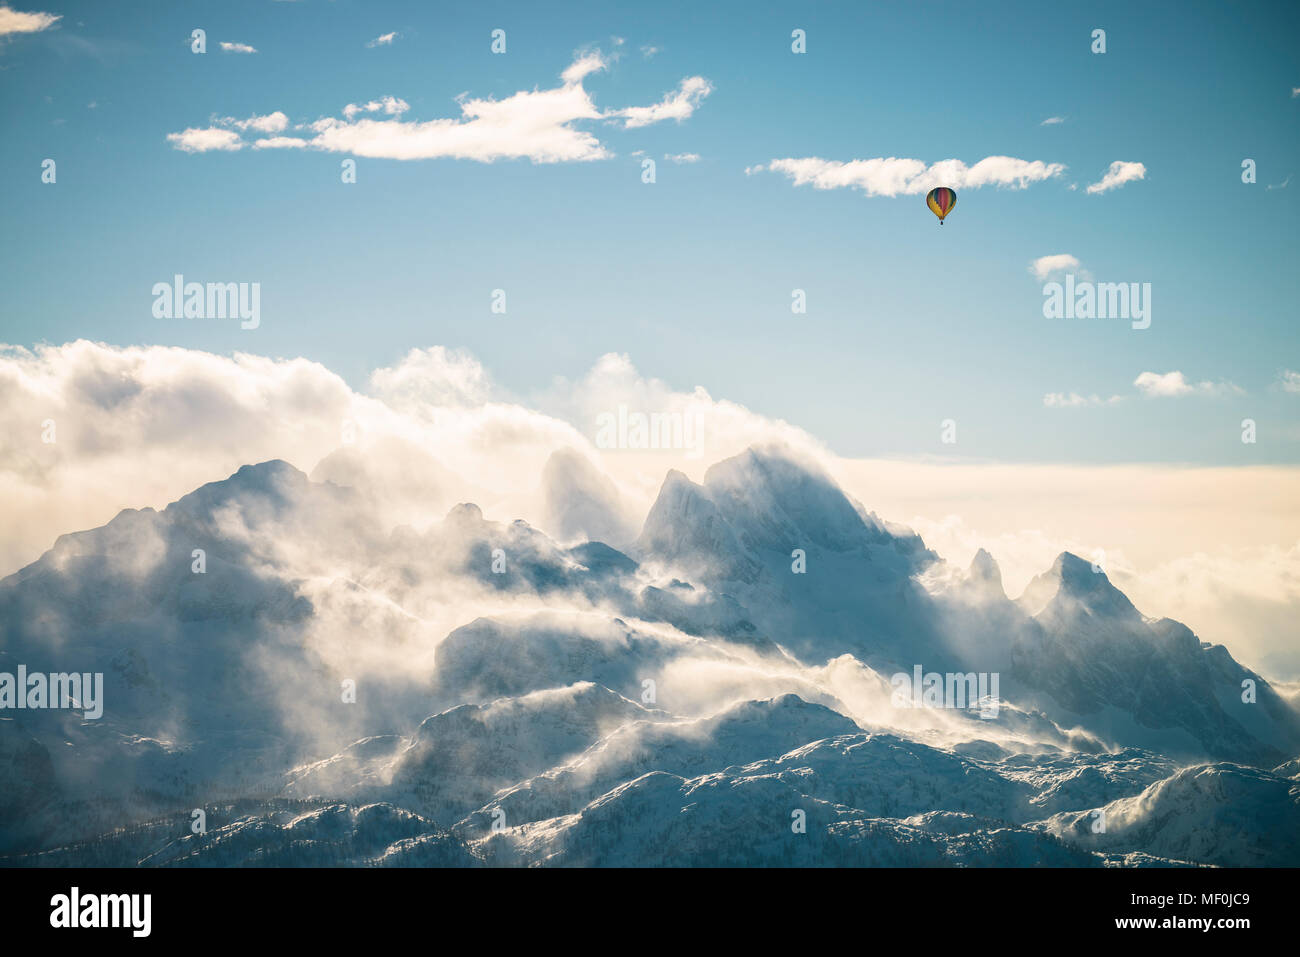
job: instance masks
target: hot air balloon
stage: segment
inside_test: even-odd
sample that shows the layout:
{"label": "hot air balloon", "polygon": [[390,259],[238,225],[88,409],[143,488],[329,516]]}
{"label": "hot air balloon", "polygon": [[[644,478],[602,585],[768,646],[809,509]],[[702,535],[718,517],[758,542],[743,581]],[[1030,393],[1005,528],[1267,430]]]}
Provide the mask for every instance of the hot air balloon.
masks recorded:
{"label": "hot air balloon", "polygon": [[929,208],[939,219],[942,226],[944,219],[952,210],[956,202],[956,196],[955,191],[947,187],[936,187],[927,194],[926,201]]}

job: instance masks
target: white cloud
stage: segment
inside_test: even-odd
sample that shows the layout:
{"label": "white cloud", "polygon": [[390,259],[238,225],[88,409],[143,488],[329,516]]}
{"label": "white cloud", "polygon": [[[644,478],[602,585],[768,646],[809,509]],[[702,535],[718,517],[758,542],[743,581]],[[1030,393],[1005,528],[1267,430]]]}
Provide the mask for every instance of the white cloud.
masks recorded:
{"label": "white cloud", "polygon": [[[403,119],[409,104],[396,97],[345,106],[343,118],[327,117],[295,129],[307,129],[311,135],[304,137],[277,137],[259,141],[260,148],[306,148],[361,156],[408,160],[439,158],[456,158],[490,162],[501,159],[526,158],[536,163],[575,162],[605,159],[613,154],[591,133],[577,127],[578,122],[623,119],[625,128],[689,116],[710,88],[707,80],[695,76],[684,79],[678,91],[656,105],[601,112],[582,85],[587,76],[607,68],[609,62],[600,52],[585,52],[562,72],[562,85],[549,89],[524,90],[500,100],[460,97],[461,117],[420,122]],[[168,138],[180,148],[199,153],[206,142],[216,149],[239,149],[211,131],[188,130]],[[203,132],[214,134],[204,138],[196,135]],[[388,119],[377,116],[381,109]]]}
{"label": "white cloud", "polygon": [[468,100],[461,102],[462,118],[414,122],[365,118],[349,121],[326,118],[311,125],[316,135],[308,141],[313,148],[362,156],[408,160],[447,157],[491,162],[498,159],[526,158],[538,163],[586,161],[601,159],[611,155],[593,134],[572,127],[575,121],[600,117],[586,92],[577,84],[556,89],[517,93],[503,100]]}
{"label": "white cloud", "polygon": [[1300,372],[1289,370],[1283,370],[1280,377],[1281,381],[1281,385],[1284,391],[1294,393],[1300,393]]}
{"label": "white cloud", "polygon": [[411,349],[396,366],[375,370],[370,379],[372,389],[394,408],[418,414],[425,408],[454,407],[467,407],[484,404],[490,398],[491,388],[486,372],[474,357],[465,352],[435,346],[425,349]]}
{"label": "white cloud", "polygon": [[1123,397],[1116,395],[1104,399],[1096,394],[1085,396],[1072,392],[1070,393],[1049,393],[1044,395],[1043,402],[1046,407],[1057,408],[1094,407],[1100,406],[1113,405],[1123,401]]}
{"label": "white cloud", "polygon": [[381,35],[366,43],[366,48],[372,48],[380,46],[392,45],[395,40],[401,35],[396,31]]}
{"label": "white cloud", "polygon": [[232,130],[213,128],[191,128],[178,133],[167,134],[167,138],[178,150],[194,153],[206,152],[215,150],[232,151],[241,149],[244,145],[238,134]]}
{"label": "white cloud", "polygon": [[1300,97],[1300,87],[1293,87],[1291,91],[1291,97],[1294,98]]}
{"label": "white cloud", "polygon": [[245,54],[253,54],[258,52],[255,48],[250,45],[242,43],[221,41],[219,45],[222,52],[227,52]]}
{"label": "white cloud", "polygon": [[363,104],[347,104],[342,111],[346,118],[350,120],[360,113],[374,113],[382,110],[387,115],[399,116],[410,110],[409,104],[403,99],[391,96],[386,96],[378,100],[373,100]]}
{"label": "white cloud", "polygon": [[657,104],[644,107],[631,107],[609,114],[624,118],[624,127],[628,129],[642,127],[666,120],[675,120],[679,122],[691,116],[698,107],[701,101],[712,92],[713,86],[705,77],[693,76],[682,80],[677,90],[666,94],[663,100]]}
{"label": "white cloud", "polygon": [[1137,162],[1113,161],[1101,181],[1088,186],[1086,192],[1090,194],[1100,194],[1118,188],[1126,183],[1144,179],[1147,170],[1144,164]]}
{"label": "white cloud", "polygon": [[698,162],[701,158],[699,154],[693,153],[681,153],[679,154],[665,154],[664,158],[677,164],[690,163]]}
{"label": "white cloud", "polygon": [[1242,389],[1229,382],[1216,383],[1207,381],[1197,383],[1189,382],[1181,371],[1177,370],[1162,374],[1148,371],[1143,372],[1134,380],[1134,384],[1146,397],[1155,398],[1180,397],[1190,395],[1219,396],[1244,394]]}
{"label": "white cloud", "polygon": [[227,117],[220,121],[221,125],[233,127],[242,131],[252,130],[257,132],[270,133],[284,132],[288,125],[288,116],[282,112],[276,111],[269,114],[260,116],[256,115],[243,120]]}
{"label": "white cloud", "polygon": [[254,149],[266,149],[303,148],[307,145],[306,141],[292,137],[282,137],[268,137],[255,140],[251,144]]}
{"label": "white cloud", "polygon": [[1145,371],[1135,379],[1134,384],[1138,389],[1149,397],[1175,397],[1195,393],[1195,388],[1187,382],[1181,371],[1175,371],[1163,374]]}
{"label": "white cloud", "polygon": [[955,189],[980,187],[990,185],[1024,189],[1032,182],[1043,181],[1060,175],[1066,168],[1063,164],[1032,161],[1003,156],[989,156],[970,166],[956,159],[943,160],[928,166],[921,160],[890,157],[845,162],[828,160],[815,157],[775,159],[764,166],[749,167],[745,172],[750,173],[766,169],[787,175],[796,186],[810,184],[819,189],[858,188],[870,196],[920,195],[941,184]]}
{"label": "white cloud", "polygon": [[1040,123],[1040,126],[1057,125],[1065,123],[1065,117],[1059,116],[1053,116],[1047,118]]}
{"label": "white cloud", "polygon": [[647,59],[651,58],[661,51],[659,48],[651,45],[645,45],[640,48],[643,58]]}
{"label": "white cloud", "polygon": [[[177,149],[185,152],[198,153],[213,151],[237,151],[247,145],[237,131],[263,133],[279,133],[287,129],[289,122],[287,115],[279,110],[265,115],[256,115],[243,119],[233,117],[213,118],[213,126],[205,128],[191,128],[179,133],[168,134],[167,139]],[[301,142],[289,137],[270,137],[256,140],[252,145],[256,148],[265,148],[269,145],[281,147]]]}
{"label": "white cloud", "polygon": [[33,33],[44,31],[55,24],[58,20],[62,19],[62,15],[40,12],[24,12],[14,10],[6,4],[0,7],[0,37],[18,34]]}
{"label": "white cloud", "polygon": [[1079,268],[1081,263],[1074,255],[1061,253],[1040,257],[1031,263],[1030,270],[1039,280],[1046,280],[1051,274]]}
{"label": "white cloud", "polygon": [[[1174,398],[1196,395],[1207,397],[1225,397],[1245,394],[1244,390],[1229,381],[1213,382],[1209,381],[1195,382],[1188,381],[1182,372],[1177,370],[1162,374],[1144,370],[1133,382],[1140,394],[1148,398]],[[1105,398],[1097,394],[1053,392],[1043,395],[1043,405],[1050,408],[1075,408],[1113,405],[1124,401],[1124,396],[1116,395]],[[1292,391],[1300,391],[1300,373],[1283,373],[1283,388]],[[1294,388],[1285,379],[1288,375],[1293,377]]]}
{"label": "white cloud", "polygon": [[566,86],[580,85],[586,76],[608,69],[608,61],[597,51],[590,51],[581,55],[567,68],[561,73],[561,78]]}

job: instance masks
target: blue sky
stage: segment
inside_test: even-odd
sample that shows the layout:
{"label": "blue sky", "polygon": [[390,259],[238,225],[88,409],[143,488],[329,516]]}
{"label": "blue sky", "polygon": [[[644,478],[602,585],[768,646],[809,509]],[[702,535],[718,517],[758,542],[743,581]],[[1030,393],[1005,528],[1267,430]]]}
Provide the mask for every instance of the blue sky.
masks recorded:
{"label": "blue sky", "polygon": [[[5,181],[0,253],[0,341],[27,346],[79,339],[313,358],[362,389],[369,373],[419,346],[442,344],[474,353],[502,388],[523,398],[584,374],[604,352],[627,353],[641,372],[803,426],[843,456],[926,455],[1014,461],[1244,464],[1300,462],[1300,397],[1280,377],[1298,368],[1295,198],[1300,183],[1299,10],[1294,4],[788,4],[463,4],[244,1],[215,4],[19,3],[17,10],[61,16],[48,29],[0,37],[0,164]],[[280,111],[296,127],[390,95],[410,106],[394,123],[460,117],[457,96],[501,101],[520,91],[555,89],[583,50],[605,58],[580,84],[602,115],[661,102],[691,76],[710,86],[685,117],[634,127],[611,115],[567,124],[596,138],[605,158],[567,162],[359,157],[356,184],[340,183],[341,153],[308,148],[181,151],[167,135]],[[776,159],[978,161],[992,155],[1067,167],[1022,188],[958,188],[957,208],[941,228],[919,195],[868,196],[859,188],[816,189],[763,166]],[[1152,283],[1152,327],[1140,331],[1119,320],[1045,320],[1032,261],[1068,253],[1096,280]],[[178,272],[192,280],[261,282],[261,326],[153,318],[151,287]],[[1189,394],[1149,398],[1133,386],[1139,374],[1176,372],[1192,385]],[[1110,191],[1089,193],[1114,161],[1143,164],[1145,175]],[[1059,393],[1121,400],[1095,406],[1049,408],[1043,397]],[[940,444],[940,420],[957,419],[959,443]],[[1242,418],[1258,421],[1258,443],[1240,443]],[[791,314],[791,290],[806,290],[808,313]],[[41,160],[57,160],[57,184],[41,183]],[[492,29],[506,29],[507,53],[490,53]],[[507,315],[489,311],[495,288],[507,290]],[[190,52],[193,28],[206,30],[208,53]],[[1242,159],[1256,160],[1258,183],[1241,183]],[[792,29],[807,31],[807,53],[791,53]],[[1106,53],[1090,52],[1092,29],[1106,30]],[[656,160],[656,183],[642,183],[642,157]],[[250,45],[257,53],[222,52],[221,41]]]}

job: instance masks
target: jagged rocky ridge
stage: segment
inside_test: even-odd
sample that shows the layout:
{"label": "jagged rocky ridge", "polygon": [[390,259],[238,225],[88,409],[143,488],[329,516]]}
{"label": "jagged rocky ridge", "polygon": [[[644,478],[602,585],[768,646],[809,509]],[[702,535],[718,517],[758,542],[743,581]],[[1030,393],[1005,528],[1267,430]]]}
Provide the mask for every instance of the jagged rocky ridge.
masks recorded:
{"label": "jagged rocky ridge", "polygon": [[[498,523],[466,503],[426,529],[388,528],[376,516],[382,491],[313,480],[282,461],[246,467],[159,510],[127,510],[99,529],[62,536],[41,559],[0,583],[0,670],[104,672],[106,712],[98,722],[71,711],[0,711],[0,854],[5,864],[697,865],[701,864],[1079,866],[1150,863],[1300,864],[1299,716],[1265,681],[1173,620],[1146,618],[1090,563],[1065,553],[1015,601],[1006,596],[994,558],[982,551],[965,573],[932,575],[943,563],[914,533],[870,514],[817,469],[769,448],[714,464],[700,485],[671,472],[637,536],[613,517],[613,490],[575,454],[558,455],[542,477],[559,540],[596,530],[625,540],[564,545],[525,522]],[[971,710],[898,708],[889,677],[919,665],[927,672],[997,673],[1001,703],[995,718]],[[335,458],[317,471],[364,482],[358,463]],[[190,832],[193,808],[208,812],[207,834]]]}

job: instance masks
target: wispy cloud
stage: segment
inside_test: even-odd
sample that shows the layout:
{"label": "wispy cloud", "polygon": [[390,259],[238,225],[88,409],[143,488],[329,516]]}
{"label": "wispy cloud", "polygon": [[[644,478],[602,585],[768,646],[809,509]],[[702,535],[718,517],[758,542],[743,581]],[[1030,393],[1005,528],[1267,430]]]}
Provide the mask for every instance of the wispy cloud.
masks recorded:
{"label": "wispy cloud", "polygon": [[1040,280],[1046,280],[1051,274],[1079,268],[1080,262],[1076,257],[1070,254],[1062,253],[1039,257],[1030,264],[1030,271]]}
{"label": "wispy cloud", "polygon": [[251,144],[254,149],[283,149],[304,148],[308,145],[305,140],[289,136],[277,136],[257,139]]}
{"label": "wispy cloud", "polygon": [[690,117],[698,107],[703,98],[710,94],[713,88],[708,80],[699,76],[693,76],[682,80],[677,90],[666,94],[662,101],[654,105],[641,107],[630,107],[610,115],[624,118],[624,127],[629,129],[642,127],[666,120],[674,120],[679,122]]}
{"label": "wispy cloud", "polygon": [[219,45],[221,50],[225,52],[245,54],[254,54],[258,52],[253,46],[242,43],[221,41]]}
{"label": "wispy cloud", "polygon": [[342,111],[345,117],[350,120],[360,113],[372,113],[381,111],[388,115],[399,116],[410,110],[409,104],[403,99],[391,96],[385,96],[378,100],[373,100],[363,104],[348,104]]}
{"label": "wispy cloud", "polygon": [[1112,405],[1122,402],[1124,397],[1117,395],[1113,395],[1108,398],[1103,398],[1095,394],[1085,396],[1072,392],[1070,393],[1049,393],[1043,396],[1043,405],[1050,408],[1065,408],[1092,407]]}
{"label": "wispy cloud", "polygon": [[1127,183],[1144,179],[1146,172],[1146,167],[1141,162],[1113,161],[1101,181],[1088,186],[1086,191],[1090,194],[1100,194],[1120,187]]}
{"label": "wispy cloud", "polygon": [[[187,129],[181,132],[168,134],[167,138],[175,148],[184,152],[197,153],[213,151],[237,151],[248,145],[239,134],[245,132],[268,134],[283,133],[289,126],[288,116],[279,110],[265,115],[255,115],[242,119],[231,117],[212,118],[210,127]],[[289,137],[275,137],[275,145],[288,145],[280,141],[301,142]],[[260,139],[251,145],[264,149],[269,140]]]}
{"label": "wispy cloud", "polygon": [[6,5],[0,5],[0,37],[18,34],[34,33],[43,31],[54,25],[58,20],[62,19],[62,15],[43,12],[27,12],[17,11]]}
{"label": "wispy cloud", "polygon": [[699,154],[693,153],[682,153],[678,154],[665,154],[664,158],[674,163],[679,164],[693,163],[698,162],[701,158]]}
{"label": "wispy cloud", "polygon": [[242,131],[252,130],[257,132],[270,133],[282,132],[287,128],[289,120],[286,114],[280,111],[276,111],[266,115],[255,115],[246,119],[225,118],[221,122],[225,125],[231,126]]}
{"label": "wispy cloud", "polygon": [[765,169],[787,175],[796,186],[809,184],[818,189],[856,188],[871,196],[917,195],[941,184],[955,189],[980,187],[990,185],[1022,189],[1033,183],[1059,176],[1066,168],[1064,164],[1025,160],[1004,156],[989,156],[968,167],[964,162],[954,159],[940,161],[928,166],[921,160],[889,157],[843,162],[814,157],[775,159],[767,164],[747,168],[745,172],[751,174]]}
{"label": "wispy cloud", "polygon": [[[326,117],[293,128],[307,133],[260,140],[254,144],[258,149],[305,148],[370,157],[408,160],[455,157],[489,163],[499,159],[526,158],[536,163],[595,161],[613,155],[594,134],[577,126],[584,121],[622,121],[623,128],[636,128],[668,120],[682,120],[690,116],[713,87],[704,77],[688,77],[658,104],[603,111],[597,108],[582,83],[587,76],[607,69],[611,61],[596,50],[581,53],[561,74],[562,85],[547,89],[523,90],[502,99],[460,97],[461,117],[418,121],[406,120],[409,104],[391,95],[362,104],[350,103],[343,110],[343,117]],[[208,129],[194,128],[168,135],[176,149],[200,153],[208,149],[237,150],[247,143],[230,137],[232,124],[215,120]]]}
{"label": "wispy cloud", "polygon": [[1066,118],[1062,116],[1053,116],[1045,119],[1040,123],[1040,126],[1059,125],[1065,122]]}
{"label": "wispy cloud", "polygon": [[401,35],[396,31],[381,35],[369,41],[365,44],[367,48],[374,48],[380,46],[385,46],[392,45],[395,40]]}
{"label": "wispy cloud", "polygon": [[587,76],[608,69],[610,61],[598,51],[589,51],[582,54],[568,67],[561,74],[561,78],[565,86],[580,85]]}
{"label": "wispy cloud", "polygon": [[[1139,394],[1147,398],[1176,398],[1188,396],[1221,397],[1244,395],[1244,390],[1229,381],[1213,382],[1209,381],[1195,382],[1188,381],[1182,372],[1176,370],[1168,373],[1142,372],[1133,382]],[[1126,398],[1121,395],[1102,396],[1097,394],[1083,394],[1075,392],[1054,392],[1043,395],[1043,405],[1050,408],[1075,408],[1109,406],[1123,402]],[[1287,390],[1300,392],[1300,373],[1284,372],[1282,378],[1282,387]]]}
{"label": "wispy cloud", "polygon": [[1300,372],[1287,369],[1280,374],[1280,381],[1282,389],[1287,392],[1294,393],[1300,393]]}
{"label": "wispy cloud", "polygon": [[1292,177],[1289,173],[1285,180],[1278,184],[1271,184],[1266,186],[1266,191],[1271,191],[1277,189],[1283,189],[1287,188]]}
{"label": "wispy cloud", "polygon": [[1222,381],[1218,383],[1207,381],[1197,383],[1189,382],[1181,371],[1176,370],[1163,374],[1147,371],[1143,372],[1134,380],[1134,384],[1140,392],[1149,398],[1173,398],[1193,395],[1212,396],[1244,395],[1244,390],[1230,382]]}

